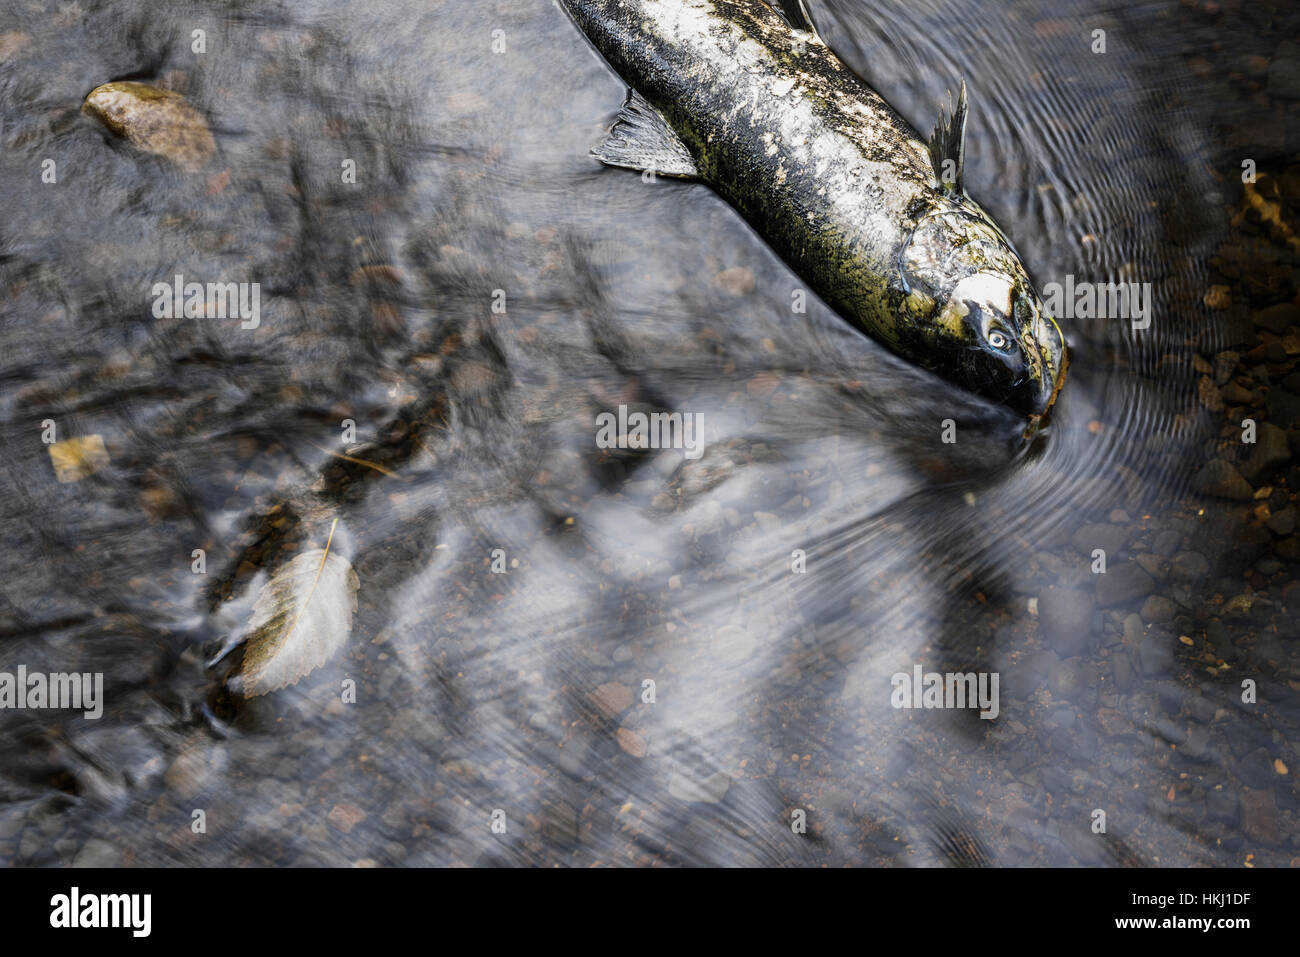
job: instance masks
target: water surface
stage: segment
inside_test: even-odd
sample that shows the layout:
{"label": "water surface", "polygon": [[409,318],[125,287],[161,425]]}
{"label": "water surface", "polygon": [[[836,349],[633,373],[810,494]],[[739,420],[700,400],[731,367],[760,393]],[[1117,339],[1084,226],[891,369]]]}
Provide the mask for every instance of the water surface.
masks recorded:
{"label": "water surface", "polygon": [[[107,705],[98,722],[63,711],[0,712],[0,859],[13,864],[277,864],[1286,865],[1299,854],[1296,489],[1296,249],[1299,220],[1297,15],[1279,3],[813,2],[827,42],[914,125],[928,131],[946,90],[970,86],[966,187],[1000,222],[1038,282],[1149,282],[1155,300],[1149,329],[1122,319],[1065,319],[1071,370],[1048,432],[1026,448],[1014,417],[900,362],[810,296],[806,315],[791,311],[799,280],[709,188],[601,168],[589,155],[622,104],[624,88],[552,2],[153,3],[6,4],[0,12],[0,423],[4,444],[0,670],[103,671]],[[287,691],[243,701],[204,662],[241,626],[270,571],[330,533],[334,538],[362,583],[350,642],[334,661]],[[122,145],[78,112],[97,84],[127,77],[178,89],[211,120],[219,156],[194,176]],[[179,273],[196,281],[260,282],[262,322],[154,318],[150,287]],[[891,708],[891,675],[923,669],[1000,674],[1000,714]],[[702,415],[705,453],[597,449],[596,416],[619,407]],[[49,419],[63,436],[102,435],[110,464],[78,482],[58,483],[41,433]],[[1263,459],[1239,438],[1245,416],[1284,430]],[[1262,222],[1240,178],[1247,158],[1279,222]],[[1213,459],[1246,473],[1246,490],[1212,487]]]}

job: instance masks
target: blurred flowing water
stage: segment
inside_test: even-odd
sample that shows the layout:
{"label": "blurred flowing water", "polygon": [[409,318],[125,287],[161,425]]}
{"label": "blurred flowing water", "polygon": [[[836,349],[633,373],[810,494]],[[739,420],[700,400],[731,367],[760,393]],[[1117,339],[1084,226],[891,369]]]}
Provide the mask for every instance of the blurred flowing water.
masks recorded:
{"label": "blurred flowing water", "polygon": [[[810,297],[806,316],[790,308],[801,282],[708,187],[602,169],[589,155],[622,103],[624,89],[555,4],[544,0],[170,3],[0,1],[0,424],[4,442],[0,670],[103,672],[104,717],[55,710],[0,711],[0,860],[13,864],[895,864],[1288,864],[1300,854],[1297,607],[1295,338],[1298,82],[1296,10],[1278,2],[813,1],[827,42],[917,128],[928,132],[943,96],[965,78],[971,94],[966,186],[1005,229],[1038,282],[1150,282],[1155,302],[1147,330],[1122,319],[1061,320],[1072,346],[1070,374],[1047,433],[1025,448],[1015,418],[901,363]],[[301,548],[324,544],[332,519],[361,584],[350,642],[334,660],[291,689],[244,701],[204,662],[243,623],[266,576]],[[78,112],[89,89],[122,78],[176,88],[210,120],[219,155],[191,175],[115,141]],[[151,287],[180,273],[192,281],[260,282],[262,322],[153,318]],[[705,454],[596,448],[596,415],[619,408],[702,414]],[[891,675],[925,671],[999,673],[1001,714],[891,708]],[[102,435],[110,462],[75,484],[55,481],[44,422],[65,436]],[[1247,157],[1279,221],[1242,212]],[[1244,416],[1272,424],[1266,460],[1239,439]],[[1225,463],[1247,488],[1216,486]],[[1095,547],[1107,549],[1106,576],[1092,573]]]}

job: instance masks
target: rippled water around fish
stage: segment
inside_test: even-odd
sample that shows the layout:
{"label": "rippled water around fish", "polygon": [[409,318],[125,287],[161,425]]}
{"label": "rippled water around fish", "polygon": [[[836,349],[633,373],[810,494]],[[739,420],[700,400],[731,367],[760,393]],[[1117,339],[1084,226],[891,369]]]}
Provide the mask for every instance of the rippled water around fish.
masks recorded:
{"label": "rippled water around fish", "polygon": [[[812,2],[827,42],[918,129],[929,132],[939,101],[965,77],[971,94],[966,186],[1012,238],[1036,282],[1149,282],[1152,320],[1066,318],[1071,370],[1047,433],[1025,448],[1017,419],[901,363],[810,297],[806,315],[790,309],[801,282],[709,188],[601,168],[589,155],[622,104],[624,89],[554,3],[521,0],[160,4],[81,2],[0,5],[0,424],[4,442],[0,670],[103,672],[104,716],[45,710],[0,712],[0,860],[16,864],[1034,864],[1285,865],[1300,856],[1297,412],[1300,49],[1295,11],[1282,3]],[[245,701],[207,661],[244,621],[272,569],[331,534],[361,583],[351,636],[342,653],[294,687]],[[118,142],[78,112],[91,88],[125,78],[177,89],[209,119],[218,155],[191,174]],[[154,318],[150,287],[179,273],[196,281],[260,282],[261,322]],[[701,414],[704,453],[598,449],[595,417],[620,407]],[[891,707],[891,675],[924,671],[998,673],[1000,715]],[[52,420],[60,437],[101,435],[108,462],[76,482],[58,482],[42,433]],[[1242,418],[1260,423],[1257,443],[1242,444]]]}

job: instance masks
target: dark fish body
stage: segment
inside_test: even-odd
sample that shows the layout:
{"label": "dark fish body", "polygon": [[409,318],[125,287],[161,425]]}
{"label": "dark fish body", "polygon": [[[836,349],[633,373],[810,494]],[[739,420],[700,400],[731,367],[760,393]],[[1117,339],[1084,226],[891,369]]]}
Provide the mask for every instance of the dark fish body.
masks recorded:
{"label": "dark fish body", "polygon": [[763,0],[560,0],[578,25],[635,93],[606,144],[594,152],[607,163],[700,178],[736,208],[824,300],[859,328],[913,362],[1031,415],[1050,407],[1064,371],[1064,342],[1043,309],[1015,252],[992,220],[960,190],[964,98],[952,121],[939,127],[929,145],[874,91],[841,62],[805,21],[800,30]]}

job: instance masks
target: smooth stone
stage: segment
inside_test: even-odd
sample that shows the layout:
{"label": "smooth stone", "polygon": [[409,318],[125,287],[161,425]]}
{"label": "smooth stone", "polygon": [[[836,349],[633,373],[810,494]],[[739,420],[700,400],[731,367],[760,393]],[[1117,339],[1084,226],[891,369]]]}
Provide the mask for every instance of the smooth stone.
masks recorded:
{"label": "smooth stone", "polygon": [[1233,773],[1245,784],[1252,788],[1261,789],[1272,787],[1275,777],[1275,772],[1272,758],[1265,748],[1259,747],[1237,760],[1233,767]]}
{"label": "smooth stone", "polygon": [[26,822],[25,812],[20,808],[11,808],[0,813],[0,840],[7,840],[12,838],[20,832]]}
{"label": "smooth stone", "polygon": [[1194,697],[1188,701],[1189,714],[1192,719],[1206,725],[1212,721],[1217,711],[1217,707],[1212,700],[1202,697]]}
{"label": "smooth stone", "polygon": [[1291,455],[1285,431],[1270,422],[1259,423],[1256,434],[1256,441],[1246,461],[1239,470],[1245,479],[1251,480],[1271,475],[1275,470],[1284,465],[1290,460]]}
{"label": "smooth stone", "polygon": [[1289,505],[1273,513],[1265,523],[1272,533],[1281,537],[1286,537],[1296,530],[1298,514],[1295,506]]}
{"label": "smooth stone", "polygon": [[1153,623],[1160,623],[1170,621],[1176,613],[1176,605],[1170,599],[1157,595],[1151,595],[1144,602],[1141,611],[1142,620]]}
{"label": "smooth stone", "polygon": [[1267,90],[1270,97],[1281,99],[1296,100],[1300,99],[1300,44],[1287,40],[1279,44],[1269,64],[1267,76]]}
{"label": "smooth stone", "polygon": [[1166,529],[1157,534],[1153,542],[1152,549],[1155,554],[1168,558],[1176,552],[1182,540],[1182,535],[1177,531],[1170,529]]}
{"label": "smooth stone", "polygon": [[1241,405],[1249,405],[1254,403],[1256,397],[1254,393],[1235,383],[1229,383],[1221,389],[1222,398],[1230,404]]}
{"label": "smooth stone", "polygon": [[1284,334],[1293,325],[1300,324],[1300,306],[1288,302],[1271,306],[1256,313],[1253,318],[1254,324],[1278,335]]}
{"label": "smooth stone", "polygon": [[1186,739],[1186,735],[1178,724],[1166,717],[1158,717],[1150,727],[1152,731],[1165,741],[1177,746],[1182,746]]}
{"label": "smooth stone", "polygon": [[1280,840],[1278,821],[1278,811],[1272,789],[1255,789],[1247,787],[1242,789],[1239,796],[1241,824],[1242,830],[1248,838],[1267,844],[1277,844]]}
{"label": "smooth stone", "polygon": [[1219,390],[1208,376],[1202,376],[1198,381],[1197,388],[1200,402],[1209,412],[1222,412],[1224,404],[1222,396]]}
{"label": "smooth stone", "polygon": [[1094,606],[1092,597],[1081,590],[1053,586],[1040,593],[1038,604],[1038,616],[1043,635],[1060,657],[1071,657],[1081,652],[1087,647],[1091,634],[1090,624]]}
{"label": "smooth stone", "polygon": [[112,132],[141,150],[164,158],[190,171],[202,168],[215,154],[215,144],[206,120],[183,96],[171,91],[136,82],[112,82],[97,87],[86,97],[82,108]]}
{"label": "smooth stone", "polygon": [[1269,578],[1279,573],[1284,567],[1282,563],[1272,558],[1264,557],[1256,561],[1255,566],[1256,571],[1267,578]]}
{"label": "smooth stone", "polygon": [[121,863],[121,853],[118,848],[106,841],[96,838],[92,838],[80,849],[72,863],[72,867],[85,868],[93,868],[116,867]]}
{"label": "smooth stone", "polygon": [[1091,828],[1083,825],[1072,824],[1062,828],[1060,835],[1061,842],[1072,856],[1077,865],[1095,867],[1111,863],[1106,849],[1107,845],[1107,835],[1092,833]]}
{"label": "smooth stone", "polygon": [[1209,561],[1202,554],[1192,551],[1185,551],[1177,554],[1171,559],[1171,572],[1174,578],[1183,581],[1197,581],[1206,577],[1210,571]]}
{"label": "smooth stone", "polygon": [[1146,551],[1135,556],[1135,561],[1142,569],[1155,578],[1162,581],[1168,578],[1170,563],[1166,558]]}
{"label": "smooth stone", "polygon": [[608,682],[598,687],[590,696],[591,702],[605,718],[615,718],[633,705],[635,698],[633,690],[626,685],[616,682]]}
{"label": "smooth stone", "polygon": [[1066,700],[1074,700],[1097,684],[1095,668],[1087,664],[1079,656],[1060,663],[1053,671],[1048,682],[1054,697]]}
{"label": "smooth stone", "polygon": [[1206,624],[1206,636],[1218,655],[1226,660],[1231,660],[1231,656],[1234,652],[1231,633],[1220,618],[1212,618]]}
{"label": "smooth stone", "polygon": [[747,629],[733,624],[727,624],[717,629],[709,645],[710,650],[716,657],[720,664],[731,664],[740,665],[749,662],[758,651],[760,644],[759,637]]}
{"label": "smooth stone", "polygon": [[1155,580],[1135,563],[1129,562],[1116,566],[1111,566],[1105,574],[1097,576],[1096,593],[1096,602],[1103,607],[1126,604],[1151,594],[1155,589]]}
{"label": "smooth stone", "polygon": [[1059,659],[1051,650],[1041,650],[1028,653],[1021,666],[1009,671],[1002,676],[1002,685],[1003,693],[1016,700],[1026,700],[1048,678]]}
{"label": "smooth stone", "polygon": [[1295,422],[1300,421],[1300,395],[1285,388],[1274,387],[1269,393],[1266,400],[1266,407],[1271,420],[1278,422]]}
{"label": "smooth stone", "polygon": [[1112,524],[1089,524],[1078,529],[1071,538],[1071,543],[1076,550],[1085,557],[1091,559],[1093,550],[1101,547],[1109,558],[1121,552],[1128,539],[1128,530]]}
{"label": "smooth stone", "polygon": [[1076,716],[1072,708],[1062,708],[1053,712],[1049,718],[1049,722],[1052,726],[1068,730],[1074,725]]}
{"label": "smooth stone", "polygon": [[1133,672],[1129,654],[1120,652],[1112,656],[1112,668],[1116,688],[1121,691],[1130,691],[1133,686]]}
{"label": "smooth stone", "polygon": [[1234,351],[1225,351],[1215,356],[1213,366],[1213,373],[1215,384],[1221,387],[1227,383],[1236,369],[1240,361],[1240,354]]}
{"label": "smooth stone", "polygon": [[1236,791],[1211,789],[1206,793],[1206,807],[1208,816],[1214,819],[1235,823],[1238,816],[1239,801]]}
{"label": "smooth stone", "polygon": [[1148,635],[1139,646],[1137,654],[1139,670],[1146,676],[1153,676],[1167,673],[1174,663],[1174,650],[1167,635],[1157,631]]}
{"label": "smooth stone", "polygon": [[1216,459],[1209,462],[1197,475],[1195,481],[1196,488],[1204,494],[1216,497],[1240,501],[1249,501],[1253,495],[1253,489],[1233,464],[1220,459]]}
{"label": "smooth stone", "polygon": [[19,843],[18,856],[19,861],[32,861],[46,847],[47,839],[36,828],[29,828],[24,833]]}
{"label": "smooth stone", "polygon": [[1196,760],[1204,758],[1208,754],[1210,738],[1209,729],[1200,724],[1190,729],[1181,749],[1182,753]]}
{"label": "smooth stone", "polygon": [[[1170,715],[1180,714],[1185,696],[1185,691],[1182,686],[1172,680],[1162,680],[1156,686],[1156,700],[1162,710]],[[1172,649],[1176,647],[1173,637],[1167,634],[1158,634],[1166,647]],[[1181,740],[1181,731],[1177,740]]]}

